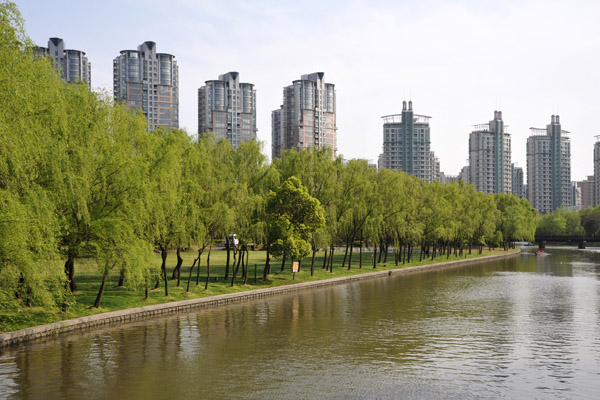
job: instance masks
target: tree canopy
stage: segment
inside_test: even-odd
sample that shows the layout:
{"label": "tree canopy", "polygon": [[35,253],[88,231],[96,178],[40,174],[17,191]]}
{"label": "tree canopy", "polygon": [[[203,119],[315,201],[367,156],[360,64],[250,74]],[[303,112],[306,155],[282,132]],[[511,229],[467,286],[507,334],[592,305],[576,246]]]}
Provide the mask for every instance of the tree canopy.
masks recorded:
{"label": "tree canopy", "polygon": [[[169,250],[178,252],[177,285],[181,271],[179,252],[183,249],[198,250],[198,267],[203,250],[221,242],[234,252],[233,284],[240,264],[246,277],[248,247],[263,247],[268,253],[263,279],[268,279],[270,257],[301,260],[312,254],[321,248],[330,251],[323,267],[332,270],[334,250],[345,247],[344,265],[351,269],[354,247],[386,250],[394,248],[394,262],[411,262],[412,249],[421,249],[420,258],[442,251],[461,252],[474,246],[510,244],[514,240],[533,240],[537,215],[528,202],[509,195],[485,195],[460,182],[447,185],[429,184],[401,172],[376,169],[363,160],[344,160],[327,149],[288,151],[269,165],[258,141],[247,142],[234,149],[226,140],[218,141],[210,135],[195,139],[182,130],[148,130],[144,117],[114,103],[107,94],[91,92],[84,84],[66,84],[48,59],[35,57],[15,4],[2,2],[0,6],[0,229],[0,307],[23,307],[34,305],[67,309],[77,288],[77,261],[83,258],[95,260],[103,280],[94,306],[99,306],[107,276],[117,272],[131,289],[162,285],[166,296],[169,288],[165,265]],[[583,226],[597,232],[600,219],[590,212]],[[148,261],[154,251],[161,253],[163,262],[160,269]],[[240,246],[230,247],[230,234],[236,234]],[[546,222],[543,217],[540,226],[562,226],[559,222]],[[565,229],[577,227],[566,218]],[[229,279],[229,256],[224,279]],[[189,269],[188,289],[192,273]]]}

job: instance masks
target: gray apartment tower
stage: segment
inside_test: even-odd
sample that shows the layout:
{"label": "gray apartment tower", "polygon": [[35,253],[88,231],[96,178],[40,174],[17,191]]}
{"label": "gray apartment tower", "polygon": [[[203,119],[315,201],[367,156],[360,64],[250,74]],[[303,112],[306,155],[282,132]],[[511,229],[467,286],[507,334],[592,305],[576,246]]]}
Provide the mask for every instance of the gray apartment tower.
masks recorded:
{"label": "gray apartment tower", "polygon": [[256,92],[252,83],[240,83],[238,72],[229,72],[219,76],[218,80],[206,81],[204,86],[198,89],[198,133],[200,137],[206,133],[213,133],[217,139],[227,139],[235,149],[240,143],[256,139]]}
{"label": "gray apartment tower", "polygon": [[178,66],[173,55],[162,53],[156,53],[156,42],[148,41],[138,46],[137,50],[122,50],[119,56],[114,59],[113,64],[114,96],[115,101],[125,103],[131,110],[141,110],[148,121],[148,129],[153,130],[159,126],[169,128],[179,128]]}
{"label": "gray apartment tower", "polygon": [[475,125],[469,137],[469,175],[470,183],[473,184],[476,190],[481,191],[487,194],[496,193],[512,193],[511,141],[510,135],[504,125],[501,111],[494,111],[494,119],[486,124]]}
{"label": "gray apartment tower", "polygon": [[292,85],[283,88],[283,104],[279,109],[272,111],[272,158],[280,157],[283,151],[291,149],[330,147],[335,157],[337,149],[336,102],[336,94],[334,84],[324,82],[324,72],[311,73],[313,74],[302,75],[300,80],[293,81]]}
{"label": "gray apartment tower", "polygon": [[512,164],[512,194],[521,199],[525,198],[524,183],[524,176],[523,169]]}
{"label": "gray apartment tower", "polygon": [[551,122],[545,129],[531,128],[532,135],[527,139],[527,197],[533,207],[542,214],[553,211],[563,205],[568,206],[572,204],[572,200],[570,160],[570,141],[566,134],[570,132],[561,129],[560,117],[552,115]]}
{"label": "gray apartment tower", "polygon": [[594,145],[594,206],[600,204],[600,135],[596,137],[596,141]]}
{"label": "gray apartment tower", "polygon": [[35,47],[34,54],[38,56],[52,56],[55,68],[59,71],[62,78],[69,83],[82,82],[91,88],[91,65],[88,60],[85,52],[79,50],[65,49],[65,44],[62,38],[50,38],[48,42],[48,47]]}
{"label": "gray apartment tower", "polygon": [[427,182],[433,182],[435,173],[434,156],[430,149],[430,135],[429,116],[414,114],[411,101],[407,102],[403,101],[402,114],[383,116],[383,153],[380,157],[382,168],[402,171],[420,178]]}

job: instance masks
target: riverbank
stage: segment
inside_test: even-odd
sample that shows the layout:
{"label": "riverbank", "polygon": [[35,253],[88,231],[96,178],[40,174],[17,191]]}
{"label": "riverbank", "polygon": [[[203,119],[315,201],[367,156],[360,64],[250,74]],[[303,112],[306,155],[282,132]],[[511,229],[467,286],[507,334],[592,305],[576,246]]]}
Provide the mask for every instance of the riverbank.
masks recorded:
{"label": "riverbank", "polygon": [[[296,283],[292,281],[276,286],[251,290],[245,287],[243,291],[163,303],[131,308],[74,318],[0,334],[0,348],[49,337],[69,332],[85,330],[105,325],[114,324],[158,316],[214,306],[242,302],[248,300],[274,296],[295,291],[335,285],[356,281],[440,269],[451,268],[516,256],[520,253],[517,249],[506,252],[502,251],[488,252],[481,255],[472,255],[468,258],[455,259],[450,261],[444,261],[445,257],[440,257],[433,261],[408,264],[401,268],[392,267],[373,269],[364,267],[360,269],[356,268],[352,270],[353,274],[332,278],[307,281]],[[306,267],[303,272],[308,272]]]}

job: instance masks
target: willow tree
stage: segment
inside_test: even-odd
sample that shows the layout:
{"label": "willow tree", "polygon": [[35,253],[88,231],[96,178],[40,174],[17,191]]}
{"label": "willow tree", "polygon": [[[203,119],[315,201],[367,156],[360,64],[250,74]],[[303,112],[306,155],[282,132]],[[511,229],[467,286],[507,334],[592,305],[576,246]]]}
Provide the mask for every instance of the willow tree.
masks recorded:
{"label": "willow tree", "polygon": [[57,167],[54,134],[57,125],[67,117],[63,96],[66,84],[60,79],[48,60],[35,58],[32,51],[32,43],[25,34],[23,21],[14,3],[0,2],[0,121],[0,223],[0,308],[5,310],[23,305],[41,305],[50,309],[63,299],[58,288],[64,280],[57,247],[60,221],[54,211],[56,203],[52,190],[54,172]]}
{"label": "willow tree", "polygon": [[267,228],[273,235],[274,240],[268,243],[267,251],[276,256],[286,253],[293,259],[300,261],[310,254],[311,248],[310,239],[313,232],[325,225],[324,211],[318,200],[311,196],[297,177],[290,177],[283,182],[276,192],[270,192],[267,199]]}

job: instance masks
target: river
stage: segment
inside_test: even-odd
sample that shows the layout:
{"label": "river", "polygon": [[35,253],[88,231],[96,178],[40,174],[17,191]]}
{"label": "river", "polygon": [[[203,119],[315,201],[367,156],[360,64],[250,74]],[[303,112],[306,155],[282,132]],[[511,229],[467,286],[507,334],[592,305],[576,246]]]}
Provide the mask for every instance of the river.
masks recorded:
{"label": "river", "polygon": [[523,248],[524,254],[510,259],[458,268],[365,281],[167,317],[61,337],[0,352],[0,398],[29,399],[325,399],[550,398],[598,398],[600,394],[600,248],[583,249],[548,247],[546,256],[534,256],[535,248]]}

